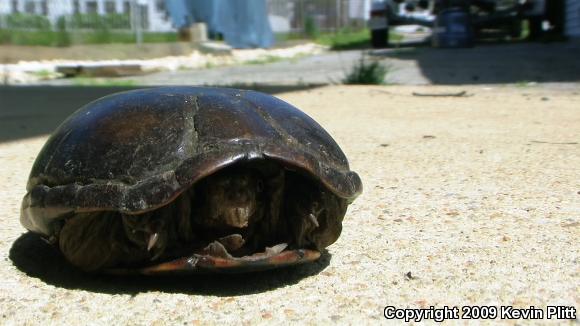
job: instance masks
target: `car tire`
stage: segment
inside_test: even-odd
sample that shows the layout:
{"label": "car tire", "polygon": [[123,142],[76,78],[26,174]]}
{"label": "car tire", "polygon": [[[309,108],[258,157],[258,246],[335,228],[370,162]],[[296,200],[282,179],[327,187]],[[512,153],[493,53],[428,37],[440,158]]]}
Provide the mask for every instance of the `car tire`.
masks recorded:
{"label": "car tire", "polygon": [[518,39],[521,37],[522,31],[522,21],[518,19],[516,19],[510,24],[509,28],[509,31],[510,37],[514,39]]}
{"label": "car tire", "polygon": [[371,30],[371,43],[373,48],[384,48],[388,46],[388,28],[384,29]]}
{"label": "car tire", "polygon": [[528,39],[531,40],[539,40],[543,33],[542,26],[542,19],[540,18],[533,18],[529,20],[529,32]]}

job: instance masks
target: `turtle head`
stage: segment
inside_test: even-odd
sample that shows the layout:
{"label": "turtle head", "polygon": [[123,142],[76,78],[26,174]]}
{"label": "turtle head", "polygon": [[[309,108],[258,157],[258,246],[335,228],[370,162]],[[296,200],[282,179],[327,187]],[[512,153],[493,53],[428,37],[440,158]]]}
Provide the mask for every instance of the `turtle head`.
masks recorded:
{"label": "turtle head", "polygon": [[244,169],[226,169],[226,171],[220,172],[213,176],[209,177],[205,194],[207,201],[207,210],[205,215],[206,223],[212,226],[223,227],[245,228],[249,225],[251,218],[255,215],[259,208],[260,202],[260,194],[263,190],[263,181],[258,175],[250,170]]}

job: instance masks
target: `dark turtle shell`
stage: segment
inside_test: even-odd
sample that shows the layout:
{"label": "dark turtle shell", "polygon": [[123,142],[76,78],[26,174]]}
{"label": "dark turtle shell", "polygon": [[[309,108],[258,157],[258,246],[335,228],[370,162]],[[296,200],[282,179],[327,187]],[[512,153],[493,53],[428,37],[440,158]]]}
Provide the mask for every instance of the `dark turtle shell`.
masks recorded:
{"label": "dark turtle shell", "polygon": [[31,172],[21,210],[21,223],[29,230],[51,237],[57,233],[59,223],[54,222],[70,214],[100,211],[114,211],[130,214],[136,214],[153,210],[167,204],[199,180],[225,167],[238,162],[260,159],[273,159],[287,166],[305,171],[337,196],[351,202],[362,192],[362,184],[358,175],[351,171],[346,157],[332,137],[315,121],[293,106],[279,99],[259,92],[219,88],[189,87],[169,87],[131,91],[107,96],[86,105],[69,117],[51,136],[38,156]]}

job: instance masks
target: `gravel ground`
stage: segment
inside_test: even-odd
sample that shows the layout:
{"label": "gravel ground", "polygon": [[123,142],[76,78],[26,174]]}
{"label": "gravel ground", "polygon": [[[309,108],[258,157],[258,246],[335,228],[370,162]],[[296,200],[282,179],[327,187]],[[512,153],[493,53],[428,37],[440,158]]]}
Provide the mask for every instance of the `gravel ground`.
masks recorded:
{"label": "gravel ground", "polygon": [[[555,305],[580,307],[580,218],[580,88],[549,89],[540,85],[531,87],[439,87],[429,86],[357,87],[335,86],[278,95],[301,108],[326,127],[339,143],[351,161],[351,167],[361,175],[366,190],[350,207],[345,219],[343,234],[315,264],[257,274],[169,278],[125,278],[83,275],[69,268],[56,253],[36,237],[25,233],[18,221],[20,201],[31,165],[46,136],[16,140],[0,143],[0,192],[3,208],[0,212],[0,296],[1,324],[189,324],[322,323],[358,324],[382,321],[384,306],[423,308],[431,306],[510,305],[521,307]],[[414,97],[411,92],[436,93],[466,90],[468,97]]]}

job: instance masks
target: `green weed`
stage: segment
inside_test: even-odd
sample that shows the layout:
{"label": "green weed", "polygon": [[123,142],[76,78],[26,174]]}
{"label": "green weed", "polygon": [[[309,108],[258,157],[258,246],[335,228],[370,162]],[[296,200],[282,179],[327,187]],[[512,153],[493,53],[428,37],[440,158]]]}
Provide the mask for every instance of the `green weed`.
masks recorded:
{"label": "green weed", "polygon": [[320,31],[317,23],[314,17],[310,16],[308,16],[305,21],[304,26],[304,32],[306,36],[307,37],[311,39],[315,39],[320,36]]}
{"label": "green weed", "polygon": [[376,61],[369,62],[363,55],[357,64],[356,64],[346,76],[343,81],[344,84],[351,84],[374,85],[380,85],[385,84],[385,80],[390,68]]}
{"label": "green weed", "polygon": [[58,75],[54,72],[53,72],[46,70],[37,70],[39,71],[34,71],[30,73],[42,80],[45,80],[53,78],[56,75]]}
{"label": "green weed", "polygon": [[244,64],[253,65],[260,65],[273,63],[278,62],[283,60],[284,58],[278,56],[270,55],[266,55],[266,56],[258,58],[253,60],[245,61]]}

